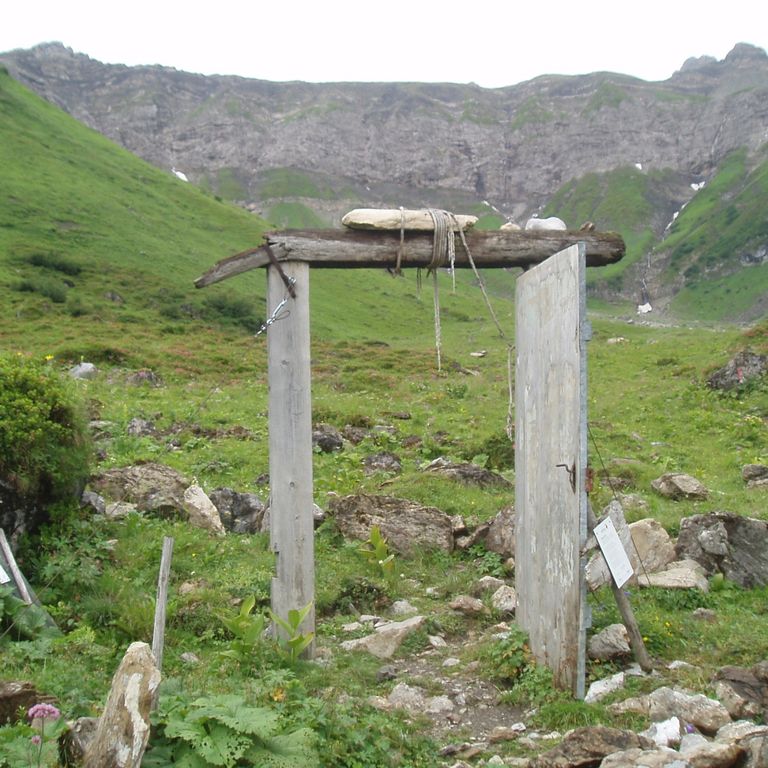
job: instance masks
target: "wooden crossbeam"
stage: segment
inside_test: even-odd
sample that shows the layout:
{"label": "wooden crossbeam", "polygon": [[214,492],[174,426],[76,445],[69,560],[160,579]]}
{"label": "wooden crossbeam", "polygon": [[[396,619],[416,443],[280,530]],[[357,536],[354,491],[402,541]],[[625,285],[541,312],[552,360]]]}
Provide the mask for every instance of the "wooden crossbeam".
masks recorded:
{"label": "wooden crossbeam", "polygon": [[[201,288],[254,269],[270,265],[269,248],[278,261],[300,261],[309,263],[313,268],[358,268],[395,267],[400,241],[400,231],[359,231],[345,230],[289,230],[267,233],[263,245],[221,260],[195,281],[196,287]],[[497,231],[468,231],[465,236],[473,260],[478,268],[529,267],[576,243],[585,243],[587,266],[602,266],[619,261],[625,254],[625,245],[621,236],[614,233],[563,231]],[[428,266],[432,261],[433,237],[431,232],[407,232],[401,264],[403,268]],[[469,260],[457,236],[455,267],[460,268],[470,267]]]}

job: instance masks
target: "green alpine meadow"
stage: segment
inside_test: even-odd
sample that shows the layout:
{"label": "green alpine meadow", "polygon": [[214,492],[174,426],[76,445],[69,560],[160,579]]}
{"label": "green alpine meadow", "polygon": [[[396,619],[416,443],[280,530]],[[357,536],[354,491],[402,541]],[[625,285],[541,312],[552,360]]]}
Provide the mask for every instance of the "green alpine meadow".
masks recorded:
{"label": "green alpine meadow", "polygon": [[[514,561],[477,540],[458,544],[514,504],[515,446],[506,429],[510,398],[509,353],[514,357],[515,270],[488,270],[482,282],[504,334],[499,333],[473,273],[437,274],[441,364],[437,365],[433,276],[374,269],[317,269],[310,273],[312,421],[317,430],[343,437],[330,451],[317,442],[313,453],[314,501],[324,514],[315,522],[315,603],[276,621],[269,604],[275,561],[267,532],[217,534],[192,524],[183,511],[108,505],[99,512],[79,500],[113,470],[161,465],[210,495],[223,487],[269,504],[267,341],[264,270],[254,270],[200,290],[193,282],[221,259],[259,246],[268,230],[322,225],[322,215],[298,205],[274,204],[269,221],[137,158],[26,89],[0,67],[0,483],[15,494],[36,499],[36,528],[11,536],[15,559],[40,603],[30,607],[14,592],[10,576],[0,587],[0,686],[23,680],[35,688],[34,702],[52,706],[33,719],[0,709],[0,768],[65,765],[56,741],[71,721],[102,714],[115,671],[131,642],[152,643],[162,540],[173,536],[162,673],[142,766],[321,766],[325,768],[428,768],[458,765],[521,765],[558,746],[571,729],[596,725],[641,732],[651,724],[648,713],[612,705],[668,685],[715,697],[718,671],[727,666],[751,667],[768,659],[768,583],[739,584],[720,572],[706,573],[700,587],[625,586],[655,673],[627,677],[622,688],[591,704],[553,687],[551,672],[536,663],[524,632],[478,583],[484,576],[514,586]],[[566,182],[543,213],[592,222],[624,236],[628,254],[619,264],[588,270],[588,392],[589,462],[596,478],[590,499],[596,513],[620,499],[628,523],[651,519],[674,541],[688,518],[726,513],[768,524],[768,487],[745,480],[744,467],[768,465],[768,375],[743,376],[730,389],[713,388],[708,380],[740,353],[768,356],[768,261],[735,270],[731,261],[744,245],[767,240],[768,159],[764,147],[756,156],[734,151],[658,242],[647,219],[649,199],[671,180],[663,173],[643,174],[630,168]],[[456,547],[416,546],[406,553],[375,524],[357,538],[343,534],[332,511],[349,495],[392,498],[439,511],[454,520]],[[669,276],[681,286],[663,314],[638,315],[636,304],[617,299],[622,280],[652,252],[664,252]],[[399,622],[418,614],[422,621],[387,658],[341,644],[374,635],[380,619]],[[609,586],[590,591],[591,637],[621,620]],[[674,473],[695,477],[708,492],[697,498],[671,498],[652,488],[659,477]],[[629,650],[623,659],[586,659],[587,684],[615,675],[633,661]],[[434,470],[435,459],[481,471],[494,482],[473,483]],[[309,181],[286,171],[263,180],[275,193]],[[425,698],[411,708],[393,703],[393,690],[403,685]],[[492,736],[495,728],[522,723],[528,738]],[[501,221],[481,206],[482,225],[495,228]],[[305,633],[301,622],[314,609],[316,634]],[[333,192],[313,182],[308,195],[323,199]],[[88,363],[93,376],[75,379],[70,371]]]}

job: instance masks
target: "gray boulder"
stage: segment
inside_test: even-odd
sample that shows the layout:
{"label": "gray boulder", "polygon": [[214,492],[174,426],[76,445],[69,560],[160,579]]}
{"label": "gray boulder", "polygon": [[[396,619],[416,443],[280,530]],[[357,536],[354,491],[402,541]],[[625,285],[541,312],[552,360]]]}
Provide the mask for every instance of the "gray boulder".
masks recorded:
{"label": "gray boulder", "polygon": [[488,487],[512,487],[510,483],[501,475],[471,463],[456,463],[441,457],[429,463],[422,471],[454,479],[468,485],[475,485],[483,488]]}
{"label": "gray boulder", "polygon": [[768,584],[768,522],[724,512],[698,515],[682,519],[676,549],[678,557],[696,560],[708,574],[721,573],[729,580],[744,588],[751,588]]}
{"label": "gray boulder", "polygon": [[708,387],[726,391],[740,386],[754,379],[762,377],[768,370],[768,355],[755,354],[747,349],[739,353],[722,368],[714,372],[707,380]]}
{"label": "gray boulder", "polygon": [[654,745],[651,740],[632,732],[604,726],[578,728],[568,734],[559,745],[536,758],[531,763],[531,768],[590,768],[601,765],[601,761],[609,755],[621,751],[631,749],[651,749]]}
{"label": "gray boulder", "polygon": [[209,497],[218,510],[221,521],[225,529],[230,532],[244,534],[259,533],[262,529],[262,523],[266,508],[264,503],[255,494],[238,492],[226,487],[220,487],[210,492]]}
{"label": "gray boulder", "polygon": [[382,534],[387,540],[391,550],[402,555],[409,555],[416,549],[433,549],[449,552],[453,550],[453,525],[450,517],[439,509],[422,505],[412,501],[389,496],[372,496],[362,494],[332,498],[327,509],[328,514],[333,517],[338,528],[345,537],[364,541],[368,539],[373,526],[378,526]]}
{"label": "gray boulder", "polygon": [[139,511],[151,512],[164,516],[175,515],[184,510],[184,493],[191,483],[175,469],[162,464],[151,462],[127,467],[107,470],[91,480],[91,488],[108,499],[136,504]]}
{"label": "gray boulder", "polygon": [[653,489],[662,496],[675,500],[706,500],[709,493],[708,489],[697,479],[689,475],[681,473],[666,473],[651,483]]}

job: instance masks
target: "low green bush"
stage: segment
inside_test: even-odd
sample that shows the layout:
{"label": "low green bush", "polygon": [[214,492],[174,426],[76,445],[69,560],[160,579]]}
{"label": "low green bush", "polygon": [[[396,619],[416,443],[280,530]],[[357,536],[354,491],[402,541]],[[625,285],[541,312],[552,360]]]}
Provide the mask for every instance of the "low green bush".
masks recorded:
{"label": "low green bush", "polygon": [[53,503],[71,498],[73,490],[79,489],[87,476],[90,451],[84,408],[72,385],[47,361],[32,360],[23,355],[0,355],[0,479],[7,488],[26,497],[33,497],[44,503]]}

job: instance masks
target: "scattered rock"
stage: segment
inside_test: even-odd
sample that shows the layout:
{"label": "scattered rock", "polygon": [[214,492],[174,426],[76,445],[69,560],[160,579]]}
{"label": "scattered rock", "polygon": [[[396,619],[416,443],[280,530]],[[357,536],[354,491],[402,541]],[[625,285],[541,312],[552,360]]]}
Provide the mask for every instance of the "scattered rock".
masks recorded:
{"label": "scattered rock", "polygon": [[104,514],[107,519],[114,520],[118,520],[123,519],[138,511],[137,505],[133,503],[120,501],[116,502],[111,502],[105,505],[105,509]]}
{"label": "scattered rock", "polygon": [[398,683],[392,690],[387,698],[389,705],[393,707],[406,710],[414,714],[418,714],[424,711],[426,699],[424,691],[420,688],[403,683]]}
{"label": "scattered rock", "polygon": [[106,504],[104,498],[95,492],[88,490],[84,490],[81,496],[80,503],[81,508],[86,508],[90,509],[92,513],[103,515],[106,513]]}
{"label": "scattered rock", "polygon": [[141,369],[126,376],[126,384],[134,386],[140,386],[161,387],[163,384],[162,378],[150,369]]}
{"label": "scattered rock", "polygon": [[692,694],[668,687],[662,687],[648,695],[648,714],[652,721],[661,721],[676,716],[685,722],[693,725],[704,733],[713,734],[721,727],[731,721],[729,713],[722,704],[701,694]]}
{"label": "scattered rock", "polygon": [[41,695],[33,683],[25,681],[0,682],[0,725],[17,722],[21,711],[25,720],[27,710],[36,703],[54,703],[55,699],[49,696]]}
{"label": "scattered rock", "polygon": [[[603,726],[576,728],[566,736],[560,744],[532,761],[531,768],[589,768],[600,765],[602,759],[621,750],[634,749],[650,749],[654,743],[646,738],[632,732]],[[626,763],[614,763],[615,766],[626,766]]]}
{"label": "scattered rock", "polygon": [[748,464],[743,466],[741,472],[742,478],[748,485],[752,482],[768,478],[768,466],[761,464]]}
{"label": "scattered rock", "polygon": [[402,616],[416,614],[418,611],[411,603],[404,599],[393,602],[391,609],[392,614],[396,616]]}
{"label": "scattered rock", "polygon": [[415,502],[388,496],[371,496],[363,494],[332,498],[328,506],[328,513],[333,516],[337,527],[345,537],[364,541],[368,539],[372,526],[378,525],[391,550],[406,556],[418,548],[434,549],[448,552],[452,551],[454,544],[451,518],[437,508],[424,506]]}
{"label": "scattered rock", "polygon": [[768,680],[758,678],[760,668],[747,669],[733,666],[727,666],[718,671],[716,677],[715,692],[718,698],[728,710],[732,718],[739,719],[755,719],[768,717]]}
{"label": "scattered rock", "polygon": [[482,488],[491,487],[512,487],[508,480],[499,474],[470,463],[455,463],[441,457],[429,463],[422,471],[437,474],[454,479],[468,485],[476,485]]}
{"label": "scattered rock", "polygon": [[692,764],[676,751],[666,747],[659,747],[654,749],[646,749],[634,748],[617,752],[608,756],[599,764],[601,768],[695,768]]}
{"label": "scattered rock", "polygon": [[724,367],[715,371],[707,380],[708,386],[713,389],[728,390],[741,386],[751,380],[759,378],[768,371],[768,355],[762,355],[754,353],[748,350],[744,350],[731,359]]}
{"label": "scattered rock", "polygon": [[362,427],[350,425],[346,425],[341,431],[342,437],[352,444],[357,445],[367,438],[370,433],[368,429]]}
{"label": "scattered rock", "polygon": [[376,472],[383,472],[395,474],[402,472],[402,466],[400,458],[392,452],[382,452],[365,457],[363,461],[364,474],[370,475]]}
{"label": "scattered rock", "polygon": [[708,489],[697,479],[689,475],[681,473],[667,473],[654,480],[651,484],[653,489],[662,496],[675,500],[706,500],[709,493]]}
{"label": "scattered rock", "polygon": [[400,622],[392,622],[378,626],[373,634],[357,639],[341,642],[341,648],[345,650],[364,650],[379,658],[391,658],[408,635],[422,628],[425,621],[424,616],[416,616]]}
{"label": "scattered rock", "polygon": [[341,433],[334,427],[330,425],[321,423],[314,426],[312,433],[312,441],[313,447],[317,448],[322,452],[329,453],[343,450],[343,439]]}
{"label": "scattered rock", "polygon": [[665,720],[652,723],[651,726],[640,734],[650,739],[659,747],[675,747],[680,745],[682,725],[678,717],[673,716]]}
{"label": "scattered rock", "polygon": [[682,519],[676,546],[678,556],[692,559],[698,562],[707,574],[720,573],[743,588],[751,588],[768,584],[768,522],[724,512],[717,512],[705,515],[697,515]]}
{"label": "scattered rock", "polygon": [[82,362],[70,369],[69,374],[73,379],[89,380],[94,379],[99,371],[94,364],[87,362]]}
{"label": "scattered rock", "polygon": [[217,535],[225,535],[225,530],[223,526],[217,509],[210,499],[199,485],[194,484],[185,490],[183,498],[184,509],[188,515],[189,522],[194,526],[208,531]]}
{"label": "scattered rock", "polygon": [[499,511],[490,524],[484,538],[485,548],[505,558],[515,557],[515,525],[516,517],[514,507],[508,506]]}
{"label": "scattered rock", "polygon": [[673,589],[698,589],[703,592],[709,592],[709,583],[703,568],[694,560],[687,559],[674,562],[661,571],[647,575],[643,574],[638,577],[638,583],[642,586],[649,586]]}
{"label": "scattered rock", "polygon": [[126,433],[131,436],[138,437],[151,437],[157,435],[157,430],[153,422],[150,420],[143,419],[138,417],[135,417],[130,420],[126,428]]}
{"label": "scattered rock", "polygon": [[607,678],[595,681],[591,683],[585,697],[585,703],[594,703],[601,700],[617,690],[621,689],[624,685],[625,679],[625,672],[619,672]]}
{"label": "scattered rock", "polygon": [[625,657],[631,653],[627,629],[623,624],[612,624],[590,638],[588,645],[588,654],[591,659],[606,661]]}
{"label": "scattered rock", "polygon": [[221,521],[226,530],[239,534],[249,534],[261,532],[266,507],[259,497],[250,493],[240,493],[226,487],[220,487],[210,492],[209,497],[218,510]]}
{"label": "scattered rock", "polygon": [[475,616],[488,613],[488,609],[484,605],[481,600],[467,595],[459,595],[449,602],[449,608],[463,614],[470,616]]}
{"label": "scattered rock", "polygon": [[515,613],[517,606],[517,597],[515,589],[507,585],[503,585],[496,590],[492,596],[491,601],[493,608],[497,611],[503,614],[512,615]]}
{"label": "scattered rock", "polygon": [[152,512],[165,516],[176,514],[183,510],[183,496],[190,483],[185,477],[172,468],[162,464],[151,462],[122,468],[108,470],[93,478],[90,484],[93,489],[109,499],[134,503],[142,511]]}
{"label": "scattered rock", "polygon": [[486,575],[482,577],[473,585],[472,590],[474,596],[480,596],[489,593],[494,592],[507,585],[503,580],[493,576]]}

